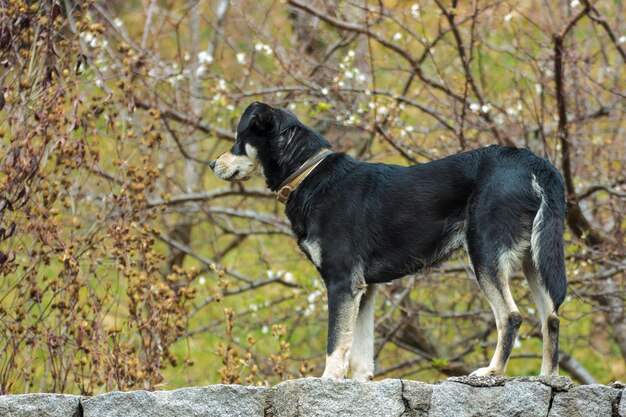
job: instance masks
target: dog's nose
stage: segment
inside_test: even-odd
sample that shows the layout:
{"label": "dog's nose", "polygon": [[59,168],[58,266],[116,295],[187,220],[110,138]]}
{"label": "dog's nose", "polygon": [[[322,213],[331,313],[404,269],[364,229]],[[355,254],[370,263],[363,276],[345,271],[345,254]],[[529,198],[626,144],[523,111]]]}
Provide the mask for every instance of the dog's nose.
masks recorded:
{"label": "dog's nose", "polygon": [[210,162],[209,165],[212,170],[214,170],[216,162],[216,160],[214,160]]}

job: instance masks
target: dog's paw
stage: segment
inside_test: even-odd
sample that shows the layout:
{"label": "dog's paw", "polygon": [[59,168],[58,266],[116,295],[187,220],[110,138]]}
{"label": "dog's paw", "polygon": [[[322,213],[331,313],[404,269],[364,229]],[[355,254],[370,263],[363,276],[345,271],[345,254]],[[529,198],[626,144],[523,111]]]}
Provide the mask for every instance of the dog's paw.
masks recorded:
{"label": "dog's paw", "polygon": [[358,372],[353,374],[352,379],[361,382],[367,382],[372,380],[373,378],[373,373],[371,372]]}
{"label": "dog's paw", "polygon": [[498,375],[500,375],[500,371],[499,373],[495,368],[489,367],[483,367],[485,368],[480,368],[471,373],[469,376],[480,377]]}

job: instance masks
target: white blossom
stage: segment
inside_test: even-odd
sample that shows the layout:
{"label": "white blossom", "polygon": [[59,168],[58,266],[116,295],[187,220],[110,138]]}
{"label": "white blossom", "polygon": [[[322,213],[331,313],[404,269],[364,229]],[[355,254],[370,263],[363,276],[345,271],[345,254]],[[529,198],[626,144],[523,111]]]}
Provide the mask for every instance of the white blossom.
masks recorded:
{"label": "white blossom", "polygon": [[[296,281],[293,273],[289,272],[286,272],[283,277],[283,280],[288,283],[296,283]],[[294,108],[295,110],[295,106],[294,104]],[[292,102],[291,104],[293,104]]]}
{"label": "white blossom", "polygon": [[198,62],[202,64],[211,64],[213,61],[213,56],[206,51],[201,51],[200,53],[199,51],[197,58],[198,58]]}
{"label": "white blossom", "polygon": [[393,40],[396,41],[400,41],[402,38],[402,34],[400,32],[396,32],[393,37]]}
{"label": "white blossom", "polygon": [[307,302],[310,304],[314,303],[321,295],[321,291],[317,290],[316,290],[309,294],[309,295],[307,298]]}
{"label": "white blossom", "polygon": [[504,17],[504,22],[508,23],[513,17],[513,13],[512,12],[507,14]]}
{"label": "white blossom", "polygon": [[420,8],[419,4],[413,4],[411,7],[411,13],[413,17],[418,18],[420,15]]}
{"label": "white blossom", "polygon": [[618,43],[621,44],[626,43],[626,36],[620,36],[618,39]]}
{"label": "white blossom", "polygon": [[268,55],[271,55],[273,51],[271,47],[269,45],[261,43],[262,42],[257,42],[255,45],[255,50],[259,52],[261,52],[261,51]]}
{"label": "white blossom", "polygon": [[203,64],[202,64],[197,67],[195,72],[196,76],[201,76],[205,74],[207,69],[207,67]]}
{"label": "white blossom", "polygon": [[241,53],[237,53],[236,56],[238,63],[243,65],[244,64],[246,63],[246,54],[243,52],[239,52]]}
{"label": "white blossom", "polygon": [[580,5],[580,1],[578,0],[573,0],[570,2],[570,6],[573,8],[575,8],[579,6]]}
{"label": "white blossom", "polygon": [[205,285],[206,283],[206,278],[204,276],[200,276],[198,280],[198,283],[201,285]]}

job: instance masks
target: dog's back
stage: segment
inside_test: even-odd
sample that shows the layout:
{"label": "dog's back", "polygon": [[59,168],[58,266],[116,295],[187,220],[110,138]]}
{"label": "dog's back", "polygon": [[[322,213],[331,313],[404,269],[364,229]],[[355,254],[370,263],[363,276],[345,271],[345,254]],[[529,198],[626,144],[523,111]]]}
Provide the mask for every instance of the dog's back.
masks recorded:
{"label": "dog's back", "polygon": [[287,210],[302,249],[317,266],[329,289],[342,288],[349,293],[358,294],[358,289],[375,283],[386,282],[440,263],[461,247],[467,249],[478,283],[493,309],[499,331],[498,345],[491,365],[476,371],[477,376],[503,373],[522,319],[509,291],[509,277],[513,269],[522,264],[541,317],[544,336],[544,358],[541,374],[556,374],[558,367],[558,309],[565,296],[566,285],[562,233],[565,204],[563,184],[560,174],[550,163],[527,150],[492,146],[455,155],[429,163],[407,167],[385,164],[363,163],[341,154],[330,156],[313,178],[306,180],[293,196]]}
{"label": "dog's back", "polygon": [[[343,255],[342,249],[349,240],[352,257],[360,257],[366,266],[367,282],[383,282],[436,265],[447,258],[453,251],[466,245],[470,212],[491,240],[498,240],[503,248],[514,249],[523,240],[530,240],[534,220],[543,201],[553,214],[559,214],[561,226],[564,212],[564,198],[558,205],[558,194],[563,195],[562,181],[558,172],[546,161],[525,150],[493,146],[454,155],[428,163],[407,167],[389,164],[360,162],[343,154],[331,155],[318,170],[314,178],[307,179],[293,195],[287,213],[299,238],[303,240],[315,240],[317,235],[332,235],[334,239],[324,244],[324,252]],[[537,232],[551,225],[543,222]],[[507,226],[503,229],[495,224]]]}

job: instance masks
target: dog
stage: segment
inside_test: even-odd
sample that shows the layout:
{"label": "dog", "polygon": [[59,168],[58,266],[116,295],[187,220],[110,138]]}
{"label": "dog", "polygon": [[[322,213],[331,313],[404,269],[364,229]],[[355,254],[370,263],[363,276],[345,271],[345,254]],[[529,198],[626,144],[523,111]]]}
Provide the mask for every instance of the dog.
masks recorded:
{"label": "dog", "polygon": [[325,369],[322,378],[345,378],[350,370],[353,379],[368,380],[373,377],[374,315],[376,286],[439,264],[459,248],[467,251],[475,277],[495,316],[498,338],[493,358],[487,367],[476,369],[471,376],[503,375],[522,319],[509,288],[509,275],[521,263],[541,319],[543,343],[541,375],[558,375],[559,308],[565,297],[567,285],[563,246],[563,231],[566,202],[562,177],[553,165],[528,150],[494,145],[411,166],[360,162],[342,152],[332,152],[330,143],[318,132],[302,123],[290,111],[255,102],[246,108],[238,124],[236,141],[230,150],[209,163],[217,177],[230,181],[243,181],[260,174],[284,204],[299,246],[320,273],[328,293],[328,337]]}

